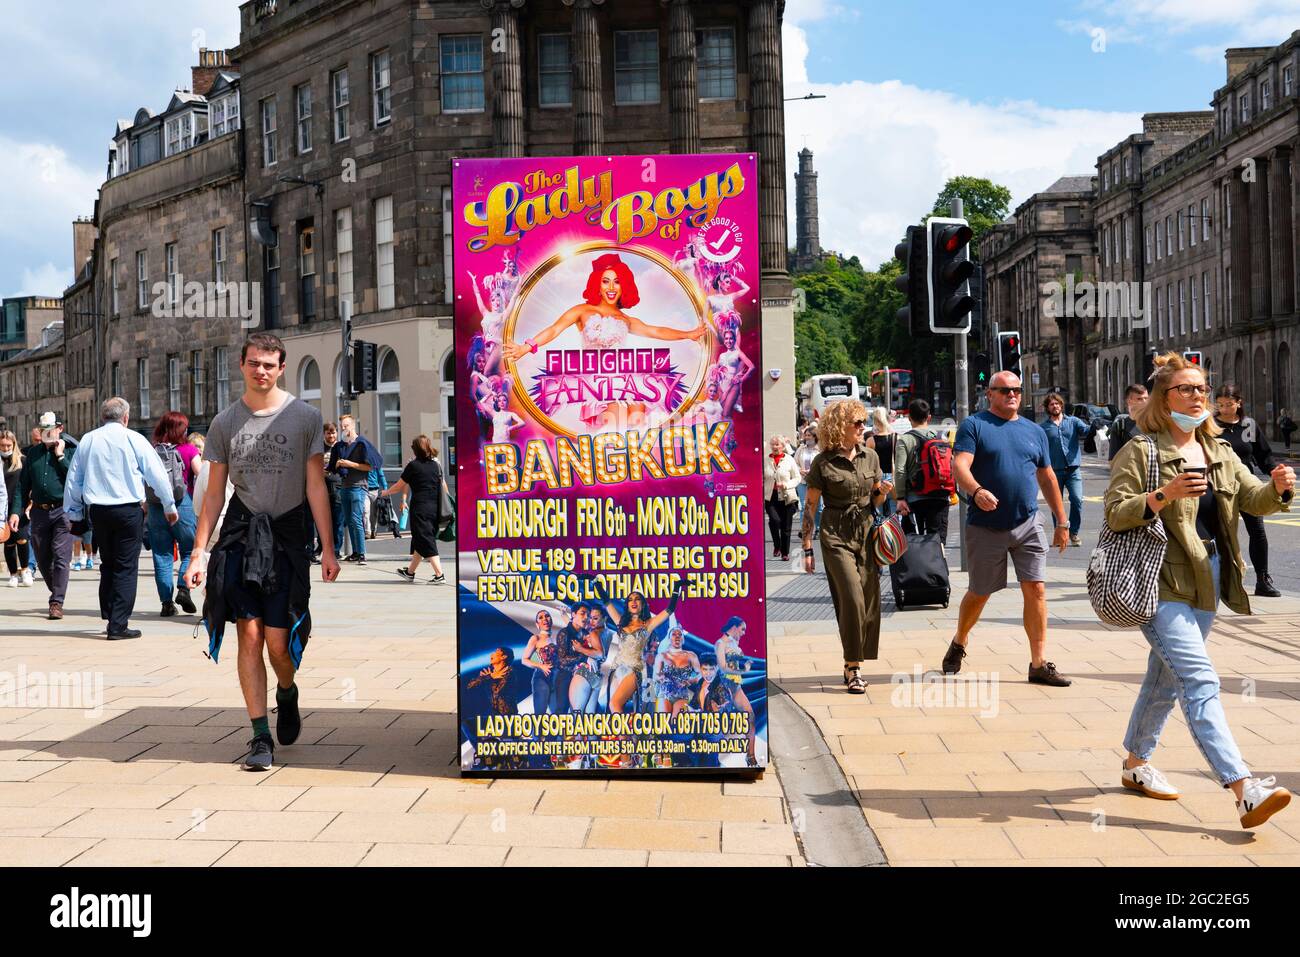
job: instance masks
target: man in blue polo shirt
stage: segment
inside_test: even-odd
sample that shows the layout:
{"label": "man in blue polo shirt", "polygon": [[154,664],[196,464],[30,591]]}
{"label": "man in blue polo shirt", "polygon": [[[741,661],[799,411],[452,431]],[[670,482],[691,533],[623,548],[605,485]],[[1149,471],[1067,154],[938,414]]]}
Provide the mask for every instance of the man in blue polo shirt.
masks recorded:
{"label": "man in blue polo shirt", "polygon": [[1047,622],[1045,587],[1047,536],[1038,521],[1038,492],[1042,492],[1056,521],[1052,545],[1065,551],[1068,528],[1044,430],[1018,415],[1023,389],[1020,378],[1005,370],[992,376],[988,390],[989,410],[969,416],[959,427],[954,445],[953,473],[958,490],[969,498],[965,543],[969,579],[968,590],[961,603],[957,631],[943,660],[942,672],[955,675],[960,669],[971,632],[991,595],[1007,585],[1007,556],[1014,562],[1024,601],[1023,619],[1032,652],[1027,678],[1030,682],[1061,687],[1072,683],[1044,658]]}
{"label": "man in blue polo shirt", "polygon": [[1066,415],[1064,398],[1058,393],[1050,393],[1044,401],[1043,408],[1048,416],[1040,425],[1047,438],[1052,468],[1059,488],[1070,495],[1069,525],[1070,541],[1074,547],[1081,547],[1080,533],[1082,518],[1083,487],[1081,469],[1081,451],[1083,443],[1097,431],[1099,421],[1095,420],[1090,424],[1073,415]]}

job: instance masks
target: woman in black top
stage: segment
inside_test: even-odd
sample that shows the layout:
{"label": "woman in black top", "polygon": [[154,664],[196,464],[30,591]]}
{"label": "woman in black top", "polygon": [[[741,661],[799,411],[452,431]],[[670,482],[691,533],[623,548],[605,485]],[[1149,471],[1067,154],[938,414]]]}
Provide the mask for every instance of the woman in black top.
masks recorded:
{"label": "woman in black top", "polygon": [[[1220,439],[1229,443],[1240,460],[1249,470],[1268,476],[1275,465],[1269,444],[1254,419],[1242,415],[1242,397],[1238,388],[1229,382],[1216,391],[1216,421],[1223,431]],[[1243,512],[1242,519],[1248,533],[1250,559],[1256,573],[1255,596],[1280,597],[1281,593],[1274,585],[1268,570],[1268,543],[1263,519]]]}
{"label": "woman in black top", "polygon": [[398,574],[410,581],[415,581],[415,573],[422,560],[428,560],[435,572],[431,584],[443,584],[445,579],[437,551],[437,533],[441,518],[441,499],[446,487],[441,467],[437,461],[437,450],[433,448],[429,438],[422,434],[413,439],[411,447],[415,458],[407,464],[400,478],[390,487],[379,492],[382,497],[409,491],[409,527],[412,535],[411,558],[407,568],[399,568]]}

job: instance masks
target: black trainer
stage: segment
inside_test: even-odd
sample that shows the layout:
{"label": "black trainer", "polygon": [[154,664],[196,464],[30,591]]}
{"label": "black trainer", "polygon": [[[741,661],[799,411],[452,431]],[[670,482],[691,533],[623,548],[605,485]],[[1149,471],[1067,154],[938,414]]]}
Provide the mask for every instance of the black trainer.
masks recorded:
{"label": "black trainer", "polygon": [[1265,573],[1257,576],[1257,581],[1254,593],[1256,596],[1273,598],[1277,597],[1281,597],[1281,593],[1274,584],[1269,574]]}
{"label": "black trainer", "polygon": [[177,610],[176,605],[169,601],[162,604],[160,615],[162,617],[171,617],[177,615]]}
{"label": "black trainer", "polygon": [[400,576],[407,581],[412,583],[416,581],[416,575],[407,568],[405,567],[400,567],[397,571]]}
{"label": "black trainer", "polygon": [[197,609],[193,601],[188,588],[178,587],[176,591],[175,602],[183,610],[188,614],[195,614]]}
{"label": "black trainer", "polygon": [[245,757],[241,766],[245,771],[266,771],[271,769],[273,761],[273,743],[270,735],[258,735],[249,742],[249,752]]}
{"label": "black trainer", "polygon": [[1058,672],[1054,663],[1049,661],[1044,663],[1043,667],[1034,667],[1031,663],[1028,669],[1028,682],[1060,687],[1067,687],[1071,685],[1072,681]]}
{"label": "black trainer", "polygon": [[942,674],[955,674],[960,672],[962,661],[967,655],[966,648],[953,640],[944,656],[942,664]]}
{"label": "black trainer", "polygon": [[281,745],[291,745],[298,739],[301,729],[301,720],[298,704],[298,690],[296,684],[286,690],[279,688],[277,683],[276,697],[277,712],[276,737]]}

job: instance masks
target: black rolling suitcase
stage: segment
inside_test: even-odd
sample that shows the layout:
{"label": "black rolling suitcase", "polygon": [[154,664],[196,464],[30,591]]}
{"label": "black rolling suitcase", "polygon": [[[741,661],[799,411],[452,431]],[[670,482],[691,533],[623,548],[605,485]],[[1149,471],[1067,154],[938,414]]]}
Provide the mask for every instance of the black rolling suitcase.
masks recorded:
{"label": "black rolling suitcase", "polygon": [[[898,610],[923,605],[941,605],[946,608],[950,598],[949,572],[943,543],[936,533],[922,534],[907,532],[907,549],[898,561],[889,567],[895,605]],[[915,521],[905,522],[905,527],[916,528]]]}

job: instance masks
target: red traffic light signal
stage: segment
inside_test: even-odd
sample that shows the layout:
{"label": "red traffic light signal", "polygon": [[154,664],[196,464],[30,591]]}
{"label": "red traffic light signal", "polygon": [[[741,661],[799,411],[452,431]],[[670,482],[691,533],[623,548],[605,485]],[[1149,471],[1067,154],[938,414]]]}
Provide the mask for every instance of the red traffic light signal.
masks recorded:
{"label": "red traffic light signal", "polygon": [[1183,357],[1186,362],[1193,366],[1200,367],[1202,366],[1202,351],[1183,351]]}
{"label": "red traffic light signal", "polygon": [[966,334],[970,331],[975,300],[973,296],[970,281],[975,272],[975,265],[970,257],[969,244],[974,234],[966,220],[957,218],[930,217],[926,224],[928,260],[929,328],[932,333]]}

